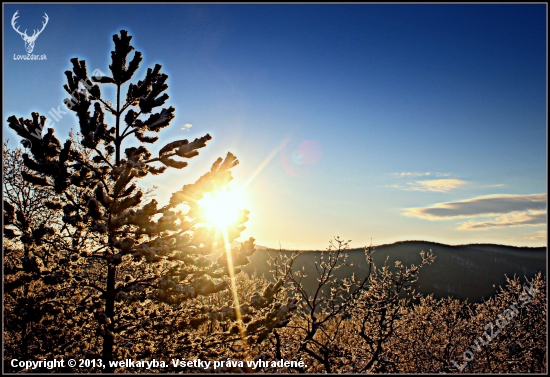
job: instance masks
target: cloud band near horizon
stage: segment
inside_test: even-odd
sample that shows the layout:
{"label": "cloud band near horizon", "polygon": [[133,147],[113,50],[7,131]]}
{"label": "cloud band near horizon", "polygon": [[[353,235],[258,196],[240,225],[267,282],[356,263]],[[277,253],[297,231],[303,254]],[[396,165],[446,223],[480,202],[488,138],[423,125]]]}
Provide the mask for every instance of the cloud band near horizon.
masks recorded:
{"label": "cloud band near horizon", "polygon": [[430,220],[445,220],[457,218],[480,217],[495,217],[486,221],[477,221],[471,220],[463,223],[456,229],[463,230],[469,230],[506,227],[536,225],[545,225],[547,222],[546,216],[547,204],[547,194],[516,195],[504,194],[494,194],[474,198],[456,202],[446,202],[436,204],[430,207],[422,208],[407,208],[403,214],[404,216]]}

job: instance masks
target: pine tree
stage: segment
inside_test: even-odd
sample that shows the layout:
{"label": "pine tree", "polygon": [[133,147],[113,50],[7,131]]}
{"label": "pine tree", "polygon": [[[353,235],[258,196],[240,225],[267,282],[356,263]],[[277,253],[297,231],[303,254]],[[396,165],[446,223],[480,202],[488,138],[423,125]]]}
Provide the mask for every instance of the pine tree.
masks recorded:
{"label": "pine tree", "polygon": [[[44,204],[62,214],[60,225],[51,228],[52,237],[60,241],[60,248],[71,255],[66,278],[75,286],[76,312],[82,313],[81,317],[71,319],[79,338],[67,351],[102,358],[108,373],[113,371],[108,362],[125,356],[148,357],[160,348],[144,346],[145,339],[154,343],[171,334],[182,343],[189,343],[187,331],[219,315],[221,308],[204,305],[188,306],[188,300],[226,290],[230,285],[230,260],[237,275],[255,249],[253,237],[227,253],[223,247],[237,238],[244,229],[248,211],[242,210],[238,220],[228,228],[225,242],[213,226],[203,226],[199,201],[207,192],[214,193],[232,181],[231,169],[239,163],[232,153],[216,160],[209,171],[196,181],[173,193],[168,203],[162,206],[137,184],[141,178],[164,173],[167,168],[184,169],[212,137],[207,134],[192,141],[180,140],[166,144],[155,158],[144,145],[158,141],[157,133],[170,125],[176,109],[162,107],[168,99],[166,82],[168,77],[158,64],[148,69],[144,79],[128,85],[125,100],[121,99],[123,87],[137,71],[143,55],[136,51],[129,62],[129,55],[134,48],[126,30],[113,38],[115,47],[111,54],[110,76],[95,74],[90,78],[85,60],[71,59],[72,71],[65,71],[67,82],[63,87],[70,96],[64,103],[78,118],[80,131],[78,137],[73,136],[61,144],[50,127],[42,137],[46,117],[33,111],[31,119],[8,117],[9,126],[23,138],[30,152],[23,155],[24,164],[30,172],[22,175],[26,182],[36,187],[48,187],[54,195]],[[245,303],[239,309],[234,301],[228,315],[236,323],[228,331],[218,334],[218,342],[233,337],[248,343],[262,341],[273,328],[286,326],[296,301],[289,300],[283,311],[276,298],[283,285],[281,281],[253,297],[255,302]],[[100,85],[115,85],[116,100],[113,105],[102,96]],[[209,347],[204,341],[201,346],[175,343],[163,352]],[[141,146],[122,149],[126,138],[135,138]],[[246,329],[240,312],[255,316]],[[109,126],[106,122],[105,113],[112,115],[116,124]],[[92,316],[95,322],[91,325],[85,313]],[[99,335],[100,342],[94,341],[94,334]]]}

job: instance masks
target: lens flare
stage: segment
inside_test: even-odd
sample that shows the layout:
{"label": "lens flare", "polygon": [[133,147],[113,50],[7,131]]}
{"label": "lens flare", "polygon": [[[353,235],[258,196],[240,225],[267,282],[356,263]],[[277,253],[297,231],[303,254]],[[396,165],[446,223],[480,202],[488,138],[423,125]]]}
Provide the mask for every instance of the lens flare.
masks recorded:
{"label": "lens flare", "polygon": [[320,142],[316,140],[306,140],[301,142],[293,139],[287,139],[283,144],[280,154],[283,165],[287,172],[294,177],[303,178],[307,177],[312,171],[313,166],[317,164],[321,158],[323,151]]}

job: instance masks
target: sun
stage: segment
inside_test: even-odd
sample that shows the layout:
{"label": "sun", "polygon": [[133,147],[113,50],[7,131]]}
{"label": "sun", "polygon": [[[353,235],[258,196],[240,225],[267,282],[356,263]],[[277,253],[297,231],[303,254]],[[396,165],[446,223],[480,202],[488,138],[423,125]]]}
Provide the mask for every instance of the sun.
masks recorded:
{"label": "sun", "polygon": [[199,205],[203,210],[204,218],[206,222],[220,228],[226,228],[235,223],[238,219],[240,211],[243,207],[244,202],[243,195],[237,192],[230,191],[228,190],[222,190],[212,193],[205,193],[204,198],[199,201]]}

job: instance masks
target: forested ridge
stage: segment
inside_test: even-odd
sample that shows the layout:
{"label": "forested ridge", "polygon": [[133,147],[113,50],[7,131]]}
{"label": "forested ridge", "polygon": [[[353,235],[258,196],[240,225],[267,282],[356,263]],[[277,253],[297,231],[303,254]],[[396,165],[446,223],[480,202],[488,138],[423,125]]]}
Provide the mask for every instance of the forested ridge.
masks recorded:
{"label": "forested ridge", "polygon": [[[533,278],[539,272],[546,276],[546,247],[517,247],[501,245],[459,245],[455,246],[425,241],[403,241],[398,243],[378,245],[372,261],[381,266],[388,257],[390,262],[398,260],[405,264],[417,263],[419,251],[432,250],[438,262],[425,267],[418,280],[418,291],[425,295],[433,294],[435,298],[445,298],[449,296],[471,302],[480,302],[496,294],[496,290],[493,286],[506,285],[506,276],[512,277],[516,274],[522,281]],[[251,258],[251,263],[244,267],[244,271],[269,277],[268,254],[282,253],[291,255],[294,251],[271,249],[259,247],[257,251]],[[365,260],[363,249],[352,248],[347,253],[353,266],[345,267],[338,271],[337,276],[341,278],[350,277],[353,273],[357,276],[368,273],[368,265]],[[313,270],[315,257],[322,251],[302,251],[295,264]],[[312,274],[305,283],[310,290],[317,284]]]}

